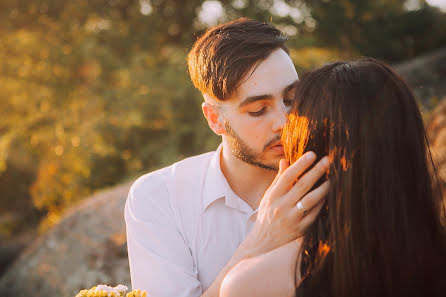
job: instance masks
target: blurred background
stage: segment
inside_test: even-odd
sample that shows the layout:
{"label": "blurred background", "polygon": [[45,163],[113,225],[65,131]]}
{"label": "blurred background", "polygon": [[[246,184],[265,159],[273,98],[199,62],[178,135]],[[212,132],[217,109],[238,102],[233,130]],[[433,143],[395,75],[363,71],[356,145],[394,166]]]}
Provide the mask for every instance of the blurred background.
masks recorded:
{"label": "blurred background", "polygon": [[[407,79],[416,93],[433,142],[446,144],[445,127],[446,107],[442,99],[446,94],[446,0],[258,0],[192,0],[188,1],[174,0],[0,0],[0,290],[9,290],[11,296],[24,296],[34,290],[33,296],[74,296],[79,289],[101,282],[130,284],[122,217],[123,205],[130,182],[140,175],[192,155],[216,149],[220,139],[213,135],[201,115],[201,96],[191,83],[187,73],[186,56],[196,38],[210,26],[244,16],[274,24],[290,37],[291,56],[299,73],[330,61],[361,56],[370,56],[387,60]],[[440,158],[446,154],[444,145],[436,151]]]}

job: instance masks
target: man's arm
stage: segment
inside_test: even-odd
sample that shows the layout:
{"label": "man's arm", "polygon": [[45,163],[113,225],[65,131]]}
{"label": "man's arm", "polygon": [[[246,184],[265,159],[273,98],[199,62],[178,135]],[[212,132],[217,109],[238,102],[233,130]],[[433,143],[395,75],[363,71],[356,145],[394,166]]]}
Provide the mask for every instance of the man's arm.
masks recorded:
{"label": "man's arm", "polygon": [[149,181],[139,180],[131,187],[125,208],[125,216],[127,236],[128,252],[132,284],[132,288],[146,290],[149,296],[160,297],[199,297],[202,292],[201,285],[197,278],[197,272],[194,266],[191,253],[175,222],[170,206],[169,196],[164,184],[159,178],[151,176]]}

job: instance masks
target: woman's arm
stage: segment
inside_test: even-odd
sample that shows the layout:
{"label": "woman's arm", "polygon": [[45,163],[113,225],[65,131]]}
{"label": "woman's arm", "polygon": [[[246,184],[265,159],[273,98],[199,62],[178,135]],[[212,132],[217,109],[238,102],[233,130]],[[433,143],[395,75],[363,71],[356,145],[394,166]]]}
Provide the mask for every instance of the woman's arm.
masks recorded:
{"label": "woman's arm", "polygon": [[[301,245],[301,240],[296,240],[262,255],[244,260],[239,263],[225,276],[220,289],[220,297],[266,297],[289,296],[294,296],[295,292],[295,270]],[[298,275],[297,283],[301,276]]]}

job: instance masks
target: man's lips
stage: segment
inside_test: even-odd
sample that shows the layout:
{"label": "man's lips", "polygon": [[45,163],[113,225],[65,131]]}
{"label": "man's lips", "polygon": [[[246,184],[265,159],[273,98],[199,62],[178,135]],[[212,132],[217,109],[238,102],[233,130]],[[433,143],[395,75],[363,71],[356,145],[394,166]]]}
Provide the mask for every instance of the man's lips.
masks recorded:
{"label": "man's lips", "polygon": [[283,147],[281,142],[277,142],[279,143],[273,144],[274,145],[270,146],[270,150],[271,150],[277,153],[283,154],[284,152]]}

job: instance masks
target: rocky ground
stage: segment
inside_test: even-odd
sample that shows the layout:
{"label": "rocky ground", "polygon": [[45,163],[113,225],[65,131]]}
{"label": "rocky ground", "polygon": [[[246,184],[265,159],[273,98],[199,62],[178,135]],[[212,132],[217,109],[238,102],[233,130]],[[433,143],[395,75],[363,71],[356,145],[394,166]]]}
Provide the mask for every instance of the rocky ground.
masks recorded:
{"label": "rocky ground", "polygon": [[[130,281],[123,211],[125,201],[130,184],[126,183],[93,195],[78,206],[72,209],[62,221],[45,235],[34,240],[0,279],[0,288],[1,296],[16,297],[74,297],[81,288],[88,288],[99,283],[106,283],[111,285],[124,284],[130,288]],[[446,191],[446,47],[434,53],[396,66],[397,71],[404,77],[414,89],[418,97],[423,99],[421,103],[425,111],[429,109],[431,105],[436,104],[436,110],[427,112],[429,118],[427,127],[440,174],[443,179],[443,186]],[[15,257],[14,246],[8,250]]]}
{"label": "rocky ground", "polygon": [[112,285],[123,284],[130,288],[130,280],[123,212],[125,201],[130,185],[127,183],[99,193],[87,199],[77,207],[73,208],[59,224],[45,235],[33,242],[21,255],[0,281],[0,288],[1,296],[20,297],[74,297],[82,288],[89,288],[96,284],[103,283]]}
{"label": "rocky ground", "polygon": [[435,106],[436,106],[441,99],[446,96],[446,47],[445,47],[434,52],[399,64],[394,66],[397,72],[402,75],[414,91],[422,107],[423,112],[428,112]]}

